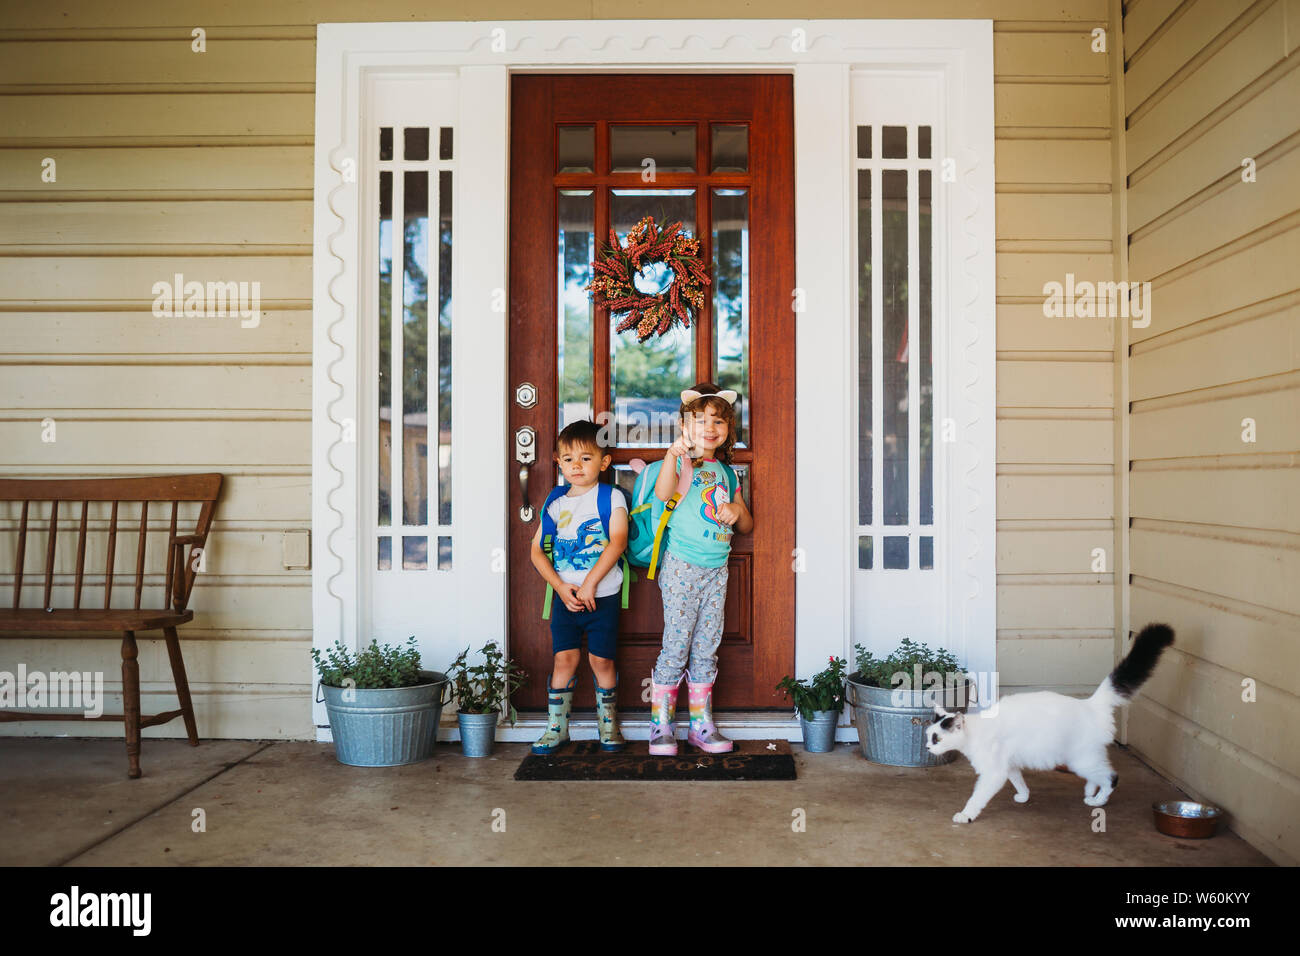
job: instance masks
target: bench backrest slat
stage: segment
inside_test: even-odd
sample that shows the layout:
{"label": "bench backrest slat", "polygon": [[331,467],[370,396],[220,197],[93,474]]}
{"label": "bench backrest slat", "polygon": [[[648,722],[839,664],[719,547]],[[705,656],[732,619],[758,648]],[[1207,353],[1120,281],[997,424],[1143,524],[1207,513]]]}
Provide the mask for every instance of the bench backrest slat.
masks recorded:
{"label": "bench backrest slat", "polygon": [[[84,586],[89,510],[91,502],[111,503],[104,577],[104,610],[112,610],[119,504],[123,501],[139,501],[140,511],[132,606],[137,610],[142,608],[149,527],[149,508],[153,502],[169,502],[171,506],[167,529],[167,542],[163,556],[163,607],[185,610],[197,576],[196,550],[204,549],[223,481],[220,473],[132,478],[59,479],[41,480],[0,478],[0,501],[21,502],[13,590],[13,609],[22,608],[25,556],[31,502],[50,501],[43,585],[43,607],[52,608],[60,507],[63,502],[81,502],[72,606],[80,610]],[[177,534],[181,502],[199,505],[193,532]],[[154,521],[155,535],[161,531],[161,520]],[[64,520],[66,535],[70,530],[71,516]]]}
{"label": "bench backrest slat", "polygon": [[16,553],[16,568],[13,598],[13,609],[17,610],[20,606],[24,562],[29,508],[29,502],[24,499],[22,503],[21,520]]}
{"label": "bench backrest slat", "polygon": [[59,500],[53,500],[51,504],[50,519],[47,543],[46,566],[45,572],[43,605],[47,610],[52,606],[51,601],[53,578],[55,548],[57,539],[57,521]]}

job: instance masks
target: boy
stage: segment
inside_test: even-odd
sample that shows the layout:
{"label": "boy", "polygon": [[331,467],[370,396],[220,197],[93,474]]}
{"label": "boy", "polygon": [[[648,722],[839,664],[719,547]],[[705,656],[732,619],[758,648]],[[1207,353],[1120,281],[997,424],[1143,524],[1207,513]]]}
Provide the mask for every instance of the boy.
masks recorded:
{"label": "boy", "polygon": [[[557,435],[554,459],[569,483],[568,492],[554,499],[548,510],[556,530],[552,547],[553,565],[541,547],[542,521],[532,541],[531,559],[540,574],[553,588],[558,601],[551,602],[551,630],[554,656],[553,671],[548,682],[549,727],[532,747],[534,754],[550,754],[569,739],[568,722],[580,656],[581,636],[585,631],[590,665],[594,676],[601,750],[618,752],[626,746],[617,726],[616,701],[617,678],[615,661],[622,572],[618,562],[627,545],[628,517],[623,492],[606,484],[603,492],[598,478],[611,465],[612,457],[600,444],[597,424],[584,420],[571,423]],[[601,524],[598,495],[609,494],[608,538]]]}

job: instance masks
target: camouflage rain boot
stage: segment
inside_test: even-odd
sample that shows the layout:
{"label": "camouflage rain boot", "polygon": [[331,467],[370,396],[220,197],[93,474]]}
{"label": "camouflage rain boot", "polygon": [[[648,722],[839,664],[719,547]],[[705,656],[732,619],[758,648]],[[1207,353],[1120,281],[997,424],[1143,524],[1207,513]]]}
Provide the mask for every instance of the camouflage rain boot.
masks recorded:
{"label": "camouflage rain boot", "polygon": [[534,754],[543,755],[553,754],[563,743],[569,742],[568,720],[572,707],[572,700],[577,678],[576,673],[564,689],[557,689],[550,686],[550,680],[548,676],[548,705],[549,727],[532,746],[530,751]]}
{"label": "camouflage rain boot", "polygon": [[626,743],[619,730],[616,705],[616,694],[618,683],[616,674],[614,686],[608,689],[602,688],[595,682],[595,693],[597,708],[597,719],[601,750],[607,752],[617,752],[625,749]]}

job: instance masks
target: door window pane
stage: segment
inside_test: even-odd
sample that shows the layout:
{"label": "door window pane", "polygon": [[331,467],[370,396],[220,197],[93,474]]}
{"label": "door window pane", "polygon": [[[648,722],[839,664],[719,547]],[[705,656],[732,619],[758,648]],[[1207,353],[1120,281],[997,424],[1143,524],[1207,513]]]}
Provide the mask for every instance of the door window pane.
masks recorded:
{"label": "door window pane", "polygon": [[907,157],[907,126],[883,126],[881,130],[882,142],[882,157],[888,159],[901,159]]}
{"label": "door window pane", "polygon": [[907,569],[909,565],[908,544],[908,538],[904,536],[885,536],[884,541],[884,557],[883,568],[888,569]]}
{"label": "door window pane", "polygon": [[919,272],[918,304],[919,323],[919,348],[917,372],[919,376],[920,408],[919,435],[919,519],[921,524],[933,524],[934,453],[932,312],[931,307],[932,288],[931,211],[931,171],[919,170],[918,222],[919,244],[918,258]]}
{"label": "door window pane", "polygon": [[438,336],[438,405],[437,428],[439,523],[446,525],[451,523],[452,490],[451,473],[452,433],[452,221],[453,196],[451,171],[442,169],[439,173]]}
{"label": "door window pane", "polygon": [[736,445],[745,446],[749,439],[749,270],[748,195],[745,189],[713,189],[712,194],[712,218],[714,293],[713,306],[715,363],[712,379],[722,389],[732,389],[740,393],[736,405]]}
{"label": "door window pane", "polygon": [[872,326],[872,301],[871,171],[858,170],[857,270],[858,322],[859,347],[858,356],[858,478],[859,525],[870,525],[873,520],[873,390],[874,372]]}
{"label": "door window pane", "polygon": [[872,154],[871,132],[872,128],[870,125],[860,125],[856,127],[856,141],[857,147],[856,152],[857,158],[871,158]]}
{"label": "door window pane", "polygon": [[439,134],[439,160],[451,160],[453,157],[452,153],[453,147],[453,127],[440,127]]}
{"label": "door window pane", "polygon": [[561,173],[590,173],[594,171],[594,125],[582,126],[558,126],[557,131],[557,171]]}
{"label": "door window pane", "polygon": [[403,159],[413,161],[421,161],[429,159],[429,127],[411,127],[404,130],[404,148]]}
{"label": "door window pane", "polygon": [[428,427],[428,275],[429,249],[428,173],[423,171],[407,171],[404,175],[403,312],[403,387],[402,444],[403,474],[403,522],[408,525],[424,525],[428,519],[428,478],[427,461]]}
{"label": "door window pane", "polygon": [[402,540],[403,546],[403,570],[426,570],[428,566],[428,536],[404,536]]}
{"label": "door window pane", "polygon": [[557,341],[558,427],[561,431],[570,422],[592,418],[593,319],[594,305],[585,288],[591,279],[590,264],[594,257],[594,193],[590,190],[561,190],[558,197],[558,286],[559,292]]}
{"label": "door window pane", "polygon": [[696,167],[696,127],[692,125],[617,125],[610,125],[610,152],[612,172],[641,172],[648,167],[646,160],[653,160],[653,168],[658,172],[694,172]]}
{"label": "door window pane", "polygon": [[[670,444],[677,434],[676,423],[681,391],[695,384],[695,364],[694,329],[675,326],[662,336],[654,335],[643,343],[637,341],[634,330],[621,333],[615,331],[622,317],[610,317],[610,359],[611,407],[615,424],[615,441],[622,447]],[[695,190],[616,190],[611,190],[610,203],[611,224],[621,243],[625,242],[628,233],[643,216],[650,215],[661,225],[681,220],[685,232],[695,235]]]}
{"label": "door window pane", "polygon": [[859,569],[871,570],[873,566],[873,535],[860,535],[858,541],[858,565]]}
{"label": "door window pane", "polygon": [[712,124],[711,129],[711,171],[715,173],[724,172],[748,172],[748,126],[743,124]]}
{"label": "door window pane", "polygon": [[907,172],[902,170],[885,170],[882,174],[883,335],[883,498],[885,524],[906,524],[908,519],[908,430],[909,344],[907,340],[908,298],[907,280],[908,262],[907,233]]}
{"label": "door window pane", "polygon": [[377,424],[378,444],[378,502],[378,526],[391,526],[391,448],[393,419],[392,415],[391,318],[392,294],[392,199],[393,173],[383,170],[380,174],[379,202],[378,297],[377,307],[378,321],[378,420]]}

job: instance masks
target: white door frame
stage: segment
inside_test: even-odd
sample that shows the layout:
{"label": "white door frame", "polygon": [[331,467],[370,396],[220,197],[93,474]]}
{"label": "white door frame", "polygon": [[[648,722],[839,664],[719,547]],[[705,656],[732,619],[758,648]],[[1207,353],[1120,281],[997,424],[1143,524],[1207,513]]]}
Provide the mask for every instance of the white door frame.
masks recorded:
{"label": "white door frame", "polygon": [[[365,80],[375,74],[413,77],[452,73],[457,77],[455,245],[455,316],[453,407],[453,525],[459,599],[443,618],[427,664],[438,668],[465,644],[507,639],[507,577],[501,566],[512,499],[507,474],[507,319],[492,308],[508,285],[509,79],[512,72],[788,72],[794,76],[796,281],[804,307],[796,322],[796,555],[796,667],[800,677],[821,668],[829,655],[851,653],[854,551],[852,377],[857,363],[850,347],[857,297],[849,229],[854,228],[851,89],[855,70],[889,68],[939,74],[946,144],[959,175],[943,194],[949,244],[945,277],[948,318],[962,354],[951,356],[963,386],[934,414],[956,421],[958,440],[946,450],[968,493],[954,505],[948,644],[974,670],[993,670],[996,627],[994,561],[995,448],[994,147],[992,24],[987,20],[600,20],[326,24],[318,26],[315,131],[313,287],[313,643],[317,648],[367,641],[366,568],[359,445],[346,436],[369,433],[360,425],[359,268],[364,261],[361,191]],[[734,737],[768,732],[789,722],[758,718],[730,725]],[[323,705],[314,705],[318,739],[329,739]],[[525,726],[514,733],[527,740],[536,730]]]}

